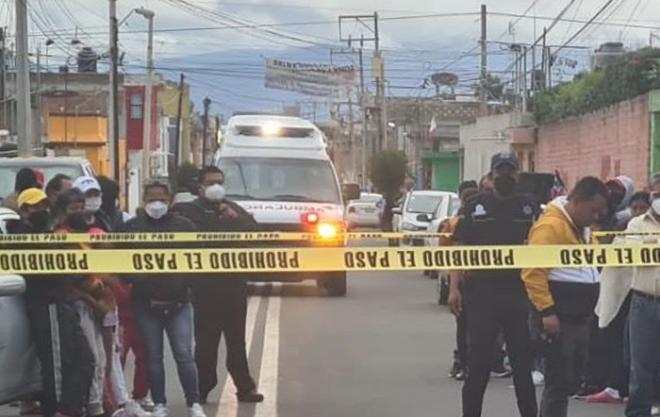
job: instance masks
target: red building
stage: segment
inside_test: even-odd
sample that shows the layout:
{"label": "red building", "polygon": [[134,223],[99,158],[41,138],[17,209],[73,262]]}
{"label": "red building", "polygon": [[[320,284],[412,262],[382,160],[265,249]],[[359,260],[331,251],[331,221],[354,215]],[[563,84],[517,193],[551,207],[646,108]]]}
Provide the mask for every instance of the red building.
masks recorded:
{"label": "red building", "polygon": [[[144,85],[124,85],[124,96],[126,113],[126,132],[127,146],[128,150],[141,150],[143,142],[145,102],[145,95],[146,89]],[[151,144],[150,149],[153,151],[158,149],[159,127],[160,125],[159,120],[160,110],[158,104],[158,90],[157,86],[153,86],[152,92],[151,121]]]}

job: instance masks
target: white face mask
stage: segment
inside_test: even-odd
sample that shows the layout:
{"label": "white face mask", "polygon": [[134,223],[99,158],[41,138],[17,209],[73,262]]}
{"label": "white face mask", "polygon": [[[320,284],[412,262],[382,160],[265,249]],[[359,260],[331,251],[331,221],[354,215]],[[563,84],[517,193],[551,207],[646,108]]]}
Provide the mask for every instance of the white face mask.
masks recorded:
{"label": "white face mask", "polygon": [[169,208],[167,204],[161,201],[154,201],[145,205],[144,209],[147,215],[152,218],[157,220],[165,216],[168,212],[168,208]]}
{"label": "white face mask", "polygon": [[652,202],[651,206],[653,211],[658,215],[660,215],[660,199],[654,199]]}
{"label": "white face mask", "polygon": [[85,211],[88,212],[94,213],[98,211],[101,207],[102,203],[102,199],[99,195],[98,197],[87,197],[85,200]]}
{"label": "white face mask", "polygon": [[225,189],[222,185],[218,184],[213,184],[205,189],[205,198],[213,202],[218,202],[224,199],[226,193]]}

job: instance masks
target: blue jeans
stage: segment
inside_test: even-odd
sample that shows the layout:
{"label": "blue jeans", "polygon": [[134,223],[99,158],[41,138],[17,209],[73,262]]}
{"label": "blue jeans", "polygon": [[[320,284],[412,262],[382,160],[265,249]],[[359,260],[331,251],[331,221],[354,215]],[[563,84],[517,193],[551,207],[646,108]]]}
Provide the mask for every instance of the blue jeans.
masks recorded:
{"label": "blue jeans", "polygon": [[634,293],[632,298],[629,319],[630,372],[629,399],[625,413],[627,417],[647,417],[651,415],[652,402],[654,398],[654,378],[660,358],[660,299],[651,299]]}
{"label": "blue jeans", "polygon": [[153,401],[158,404],[166,404],[165,387],[164,348],[164,332],[167,333],[173,355],[176,362],[179,377],[188,406],[199,401],[199,391],[198,370],[194,358],[194,314],[192,304],[187,303],[169,318],[165,318],[153,312],[145,305],[137,303],[133,305],[135,318],[143,337],[147,356],[147,365],[149,382]]}

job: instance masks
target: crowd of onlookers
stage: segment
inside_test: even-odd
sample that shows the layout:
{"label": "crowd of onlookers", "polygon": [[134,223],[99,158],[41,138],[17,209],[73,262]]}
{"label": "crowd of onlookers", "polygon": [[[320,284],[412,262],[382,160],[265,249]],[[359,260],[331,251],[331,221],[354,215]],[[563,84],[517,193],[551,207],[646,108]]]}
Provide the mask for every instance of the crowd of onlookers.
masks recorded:
{"label": "crowd of onlookers", "polygon": [[[463,381],[463,417],[479,417],[481,413],[484,393],[490,376],[513,377],[519,411],[522,417],[567,417],[569,398],[574,397],[594,403],[626,403],[626,417],[646,417],[658,414],[660,361],[660,269],[655,267],[586,267],[578,268],[536,268],[521,270],[452,271],[449,304],[457,319],[457,344],[450,376]],[[444,223],[441,231],[450,233],[452,237],[443,239],[443,245],[576,245],[580,244],[657,243],[660,236],[660,176],[655,176],[637,193],[631,178],[620,176],[605,182],[593,177],[582,178],[567,195],[555,195],[546,203],[515,192],[518,175],[518,162],[514,155],[504,153],[493,156],[491,172],[478,183],[471,181],[462,183],[459,192],[463,204],[458,216]],[[536,399],[535,386],[545,385],[539,405]]]}
{"label": "crowd of onlookers", "polygon": [[[263,401],[249,372],[245,343],[245,321],[247,301],[247,284],[240,275],[209,280],[202,276],[191,277],[180,274],[122,276],[94,273],[85,275],[27,276],[25,300],[31,331],[41,365],[43,391],[37,401],[21,403],[21,415],[41,414],[47,417],[112,416],[167,417],[168,409],[165,394],[164,333],[168,336],[190,417],[205,417],[203,405],[217,384],[218,345],[223,334],[227,348],[227,367],[236,385],[238,400],[244,402]],[[239,230],[254,230],[256,224],[251,216],[237,205],[225,199],[223,172],[213,166],[200,170],[198,178],[198,195],[195,200],[174,205],[169,186],[155,181],[144,186],[142,207],[133,218],[119,208],[119,188],[116,182],[104,176],[71,178],[60,173],[44,184],[43,174],[28,168],[18,171],[15,181],[15,192],[2,202],[20,215],[20,219],[7,223],[7,232],[16,234],[73,233],[102,234],[116,232],[175,232]],[[129,353],[134,357],[132,392],[128,390],[124,369]],[[67,249],[89,249],[93,244],[71,244]],[[148,244],[135,243],[130,247],[149,248]]]}

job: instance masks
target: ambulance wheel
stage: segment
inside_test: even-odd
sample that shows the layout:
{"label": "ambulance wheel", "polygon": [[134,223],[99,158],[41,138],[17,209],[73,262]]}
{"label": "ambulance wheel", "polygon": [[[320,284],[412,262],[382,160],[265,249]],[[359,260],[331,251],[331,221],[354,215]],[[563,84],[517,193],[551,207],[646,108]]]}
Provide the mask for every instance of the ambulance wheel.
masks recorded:
{"label": "ambulance wheel", "polygon": [[338,272],[329,273],[327,277],[323,278],[318,281],[318,285],[323,288],[324,288],[328,295],[334,297],[341,297],[347,295],[347,282],[346,271]]}

